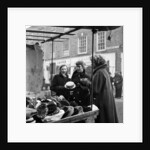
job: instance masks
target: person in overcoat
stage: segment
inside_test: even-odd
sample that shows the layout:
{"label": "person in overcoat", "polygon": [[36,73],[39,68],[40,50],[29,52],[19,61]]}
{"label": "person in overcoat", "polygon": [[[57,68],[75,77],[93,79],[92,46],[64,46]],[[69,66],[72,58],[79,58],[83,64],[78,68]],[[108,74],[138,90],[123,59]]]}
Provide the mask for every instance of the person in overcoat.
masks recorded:
{"label": "person in overcoat", "polygon": [[93,69],[94,67],[93,74],[93,96],[95,99],[95,105],[99,108],[100,112],[98,116],[95,121],[97,123],[117,123],[119,122],[118,119],[116,107],[114,98],[113,93],[112,87],[111,85],[110,76],[107,70],[106,69],[107,65],[105,59],[100,55],[95,55],[93,58]]}
{"label": "person in overcoat", "polygon": [[116,72],[115,74],[114,81],[114,85],[116,90],[115,94],[116,92],[115,97],[116,98],[121,98],[122,94],[123,78],[122,75],[120,73]]}
{"label": "person in overcoat", "polygon": [[64,85],[66,84],[66,82],[70,81],[70,79],[67,73],[67,66],[66,65],[62,65],[61,67],[60,65],[60,69],[59,67],[60,71],[59,74],[56,74],[53,79],[50,87],[50,90],[55,92],[57,96],[64,95],[62,96],[66,97],[66,95],[65,91],[66,93]]}

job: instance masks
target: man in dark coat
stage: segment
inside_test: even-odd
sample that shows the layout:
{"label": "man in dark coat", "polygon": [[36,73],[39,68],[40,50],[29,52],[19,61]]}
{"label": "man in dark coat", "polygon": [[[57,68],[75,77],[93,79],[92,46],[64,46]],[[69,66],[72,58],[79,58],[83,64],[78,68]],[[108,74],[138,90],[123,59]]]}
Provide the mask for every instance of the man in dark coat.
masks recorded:
{"label": "man in dark coat", "polygon": [[83,61],[77,61],[76,64],[76,69],[73,74],[71,79],[76,85],[76,102],[80,105],[82,106],[86,106],[90,104],[90,92],[89,88],[85,86],[85,85],[82,81],[82,80],[87,79],[89,79],[90,80],[88,75],[85,72],[85,65]]}
{"label": "man in dark coat", "polygon": [[114,84],[116,91],[115,98],[121,98],[122,94],[123,78],[122,75],[116,72],[115,75],[114,80]]}
{"label": "man in dark coat", "polygon": [[93,76],[93,97],[96,98],[95,103],[95,104],[100,110],[100,112],[96,120],[95,119],[96,123],[118,123],[118,120],[116,108],[114,99],[113,94],[110,78],[110,77],[106,69],[107,65],[105,60],[99,55],[100,56],[94,56],[93,59],[93,65],[94,69]]}

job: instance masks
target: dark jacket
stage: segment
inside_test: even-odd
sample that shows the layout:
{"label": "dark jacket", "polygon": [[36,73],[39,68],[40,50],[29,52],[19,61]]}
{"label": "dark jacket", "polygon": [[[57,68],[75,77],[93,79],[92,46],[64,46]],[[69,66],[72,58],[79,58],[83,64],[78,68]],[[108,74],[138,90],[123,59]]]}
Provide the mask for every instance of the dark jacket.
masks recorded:
{"label": "dark jacket", "polygon": [[112,87],[111,84],[110,77],[106,69],[106,64],[99,66],[98,67],[94,69],[93,76],[93,93],[95,98],[95,105],[100,109],[100,113],[96,120],[97,123],[118,123],[118,119],[116,109],[115,103],[113,95]]}
{"label": "dark jacket", "polygon": [[64,89],[64,85],[67,84],[65,83],[71,80],[69,78],[67,74],[67,77],[65,77],[61,74],[56,74],[58,75],[55,75],[52,81],[50,89],[51,90],[57,93],[55,94],[59,96],[60,95],[61,95],[65,96],[64,91],[65,87]]}
{"label": "dark jacket", "polygon": [[82,78],[88,78],[89,80],[89,76],[85,73],[85,69],[82,73],[78,73],[77,71],[74,72],[71,79],[75,84],[81,83],[80,80]]}
{"label": "dark jacket", "polygon": [[122,88],[123,84],[123,79],[121,75],[117,74],[116,74],[114,78],[114,84],[116,88]]}
{"label": "dark jacket", "polygon": [[88,78],[90,81],[90,78],[85,72],[84,70],[82,73],[77,73],[79,72],[75,71],[72,76],[71,80],[76,84],[76,88],[74,94],[75,92],[76,101],[79,105],[84,106],[90,105],[90,89],[84,85],[82,83],[80,80],[82,78]]}

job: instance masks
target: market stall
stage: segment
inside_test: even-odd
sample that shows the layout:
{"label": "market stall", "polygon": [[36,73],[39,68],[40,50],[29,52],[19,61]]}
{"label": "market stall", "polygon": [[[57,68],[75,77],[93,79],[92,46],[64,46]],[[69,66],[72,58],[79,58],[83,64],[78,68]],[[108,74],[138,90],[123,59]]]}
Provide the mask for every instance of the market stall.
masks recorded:
{"label": "market stall", "polygon": [[[92,82],[93,78],[93,74],[91,74],[91,78],[90,97],[90,105],[85,107],[77,107],[77,105],[72,105],[67,103],[67,100],[59,96],[51,97],[43,99],[31,98],[27,98],[28,103],[25,107],[30,108],[30,112],[34,112],[35,113],[31,113],[30,117],[29,117],[25,119],[30,120],[26,122],[33,122],[38,123],[38,119],[40,118],[40,123],[75,123],[79,122],[90,123],[94,123],[97,116],[98,115],[100,115],[100,111],[93,103],[93,86]],[[47,39],[36,39],[39,41],[42,43],[48,42],[52,42],[52,59],[51,61],[53,65],[53,43],[56,42],[60,42],[56,39],[61,39],[62,41],[64,35],[74,36],[73,32],[74,32],[81,29],[87,29],[92,31],[92,55],[91,53],[92,59],[92,67],[91,65],[92,70],[91,70],[93,73],[93,63],[94,43],[94,34],[99,31],[103,31],[112,30],[116,28],[118,28],[118,26],[60,26],[58,27],[66,28],[70,28],[70,30],[66,32],[53,32],[34,30],[26,30],[26,32],[35,33],[47,33],[55,35],[51,37],[47,37]],[[53,76],[53,66],[52,64],[51,75],[51,79]],[[27,38],[27,40],[35,40],[35,39],[31,39]],[[66,115],[69,111],[70,115]],[[36,115],[39,117],[37,120]],[[32,36],[36,36],[34,35],[29,35]],[[65,102],[65,104],[63,103],[61,102]],[[73,109],[72,113],[71,109]],[[52,111],[53,109],[53,112],[49,112]],[[44,35],[43,38],[45,37]]]}

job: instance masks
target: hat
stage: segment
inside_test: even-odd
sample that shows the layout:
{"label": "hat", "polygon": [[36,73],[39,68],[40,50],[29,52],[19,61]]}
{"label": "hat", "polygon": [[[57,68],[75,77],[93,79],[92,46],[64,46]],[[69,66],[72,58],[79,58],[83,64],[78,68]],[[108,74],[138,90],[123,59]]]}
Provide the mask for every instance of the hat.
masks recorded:
{"label": "hat", "polygon": [[74,113],[71,115],[73,116],[78,114],[79,110],[75,107],[74,108]]}
{"label": "hat", "polygon": [[[73,107],[77,110],[76,113],[79,114],[83,114],[84,113],[83,108],[82,106],[75,106],[77,107]],[[75,115],[75,114],[74,113],[74,115]]]}
{"label": "hat", "polygon": [[85,69],[85,63],[81,60],[80,60],[76,62],[76,66],[82,65],[80,66],[84,67],[82,68]]}
{"label": "hat", "polygon": [[57,108],[57,104],[52,101],[50,101],[47,105],[48,111],[47,115],[51,115],[52,114],[58,110]]}
{"label": "hat", "polygon": [[62,117],[62,118],[66,118],[67,117],[72,116],[72,115],[74,112],[74,107],[72,106],[65,106],[62,108],[65,112],[63,116]]}
{"label": "hat", "polygon": [[79,105],[76,103],[78,102],[73,101],[72,102],[71,100],[70,105],[74,107]]}
{"label": "hat", "polygon": [[74,89],[76,86],[74,82],[70,81],[68,81],[65,85],[64,87],[67,89]]}
{"label": "hat", "polygon": [[68,101],[64,99],[64,100],[59,101],[59,102],[61,105],[61,107],[67,106],[71,106],[70,105],[69,101]]}
{"label": "hat", "polygon": [[41,106],[41,101],[40,100],[36,100],[37,104],[36,102],[35,108],[37,108],[40,104]]}
{"label": "hat", "polygon": [[65,112],[65,111],[61,109],[60,108],[59,113],[52,115],[51,116],[47,115],[43,120],[43,122],[52,122],[57,121],[61,119]]}
{"label": "hat", "polygon": [[[92,104],[92,111],[99,110],[99,109],[96,105]],[[87,106],[90,108],[91,108],[91,105]]]}
{"label": "hat", "polygon": [[92,109],[92,108],[87,106],[83,106],[83,111],[86,112],[93,110]]}
{"label": "hat", "polygon": [[55,104],[56,102],[57,107],[61,107],[61,105],[59,101],[58,96],[56,97],[52,97],[51,95],[50,100],[53,101]]}
{"label": "hat", "polygon": [[41,102],[44,103],[49,103],[50,101],[50,99],[42,99]]}
{"label": "hat", "polygon": [[44,103],[43,103],[37,107],[37,117],[42,118],[43,118],[47,115],[48,111],[47,105]]}

